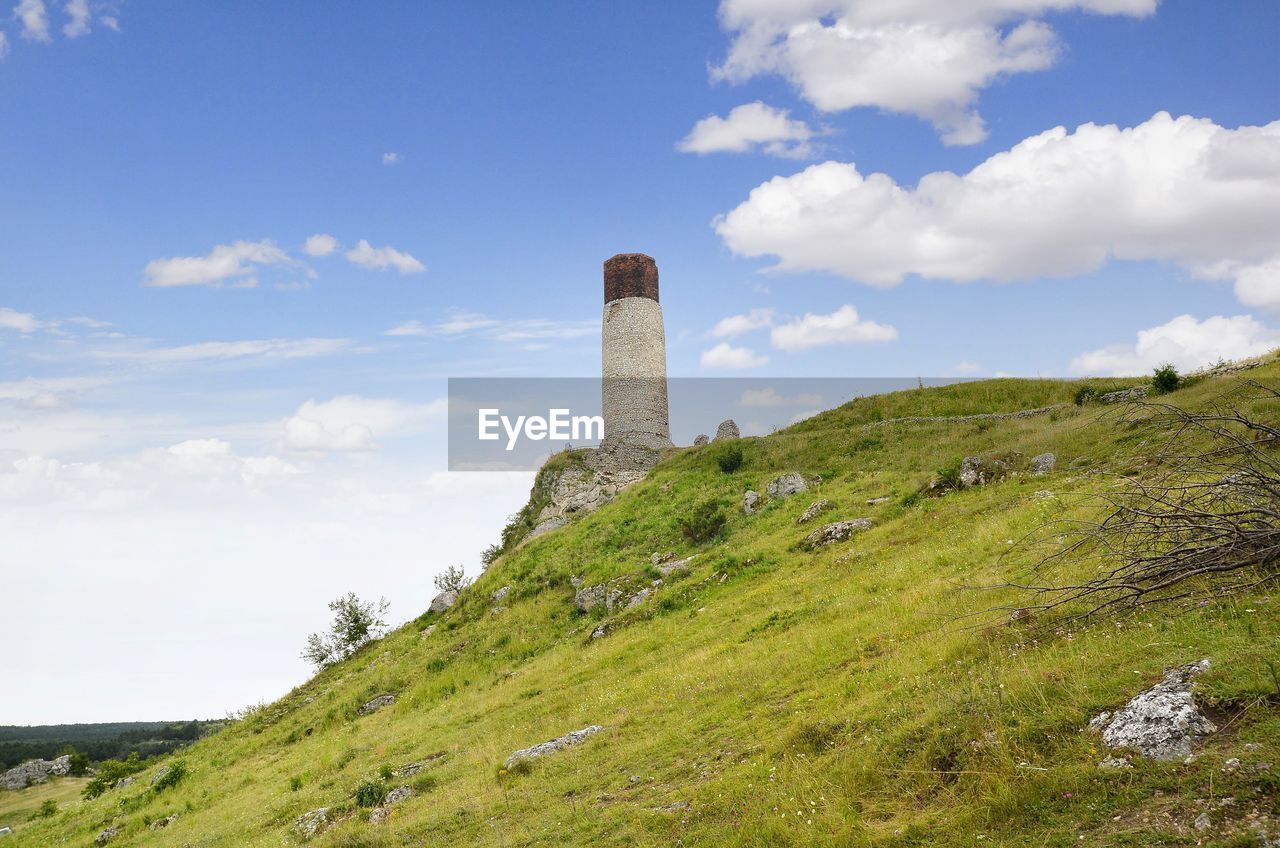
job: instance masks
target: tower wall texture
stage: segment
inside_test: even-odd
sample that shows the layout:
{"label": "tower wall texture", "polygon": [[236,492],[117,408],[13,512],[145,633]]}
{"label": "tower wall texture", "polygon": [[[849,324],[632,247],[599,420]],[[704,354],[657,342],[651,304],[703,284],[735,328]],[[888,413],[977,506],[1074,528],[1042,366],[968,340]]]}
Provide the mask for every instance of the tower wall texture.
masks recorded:
{"label": "tower wall texture", "polygon": [[602,391],[605,439],[660,449],[670,446],[663,318],[658,300],[658,275],[656,263],[644,254],[621,254],[605,262],[605,302],[602,324]]}

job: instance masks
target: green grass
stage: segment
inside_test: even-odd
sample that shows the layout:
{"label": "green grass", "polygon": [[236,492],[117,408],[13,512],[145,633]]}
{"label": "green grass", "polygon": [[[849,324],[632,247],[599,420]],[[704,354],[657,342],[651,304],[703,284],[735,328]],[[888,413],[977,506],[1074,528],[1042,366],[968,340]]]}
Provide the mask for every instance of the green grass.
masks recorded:
{"label": "green grass", "polygon": [[[1035,619],[1011,624],[963,617],[1015,599],[965,587],[1007,580],[1025,566],[1012,543],[1050,519],[1081,513],[1077,495],[1104,485],[1100,470],[1140,472],[1150,459],[1140,437],[1117,426],[1108,408],[1074,406],[1076,382],[995,380],[860,399],[766,438],[743,440],[742,466],[726,474],[710,449],[682,449],[603,509],[508,552],[443,617],[424,615],[235,725],[182,751],[188,774],[162,794],[148,790],[157,762],[132,786],[23,827],[13,846],[89,845],[103,826],[122,826],[128,846],[271,846],[301,844],[291,825],[302,812],[327,805],[346,817],[309,844],[320,846],[476,845],[481,846],[1129,846],[1230,844],[1246,812],[1280,817],[1279,608],[1270,596],[1246,596],[1056,630]],[[1199,695],[1225,727],[1191,764],[1139,763],[1129,772],[1100,772],[1098,739],[1080,731],[1090,717],[1148,687],[1167,667],[1211,657]],[[614,616],[605,639],[589,638],[602,616],[574,610],[571,577],[646,585],[651,551],[697,554],[689,576],[670,581],[642,606]],[[936,473],[965,455],[989,450],[1058,454],[1057,472],[903,503]],[[385,782],[419,787],[382,825],[370,825],[355,799],[356,788],[410,762],[431,760],[416,776]],[[796,546],[814,525],[796,526],[801,511],[819,497],[833,502],[820,522],[869,515],[873,529],[811,554]],[[823,478],[816,489],[742,516],[740,495],[789,470]],[[582,744],[509,773],[500,768],[508,753],[591,724],[607,728]],[[729,518],[722,534],[700,545],[684,538],[680,520],[707,501],[721,504]],[[1058,404],[1058,411],[1023,419],[869,425],[898,417],[1006,412]],[[1202,405],[1239,380],[1210,378],[1161,399]],[[1216,828],[1207,835],[1190,829],[1203,799],[1238,798],[1234,806],[1212,809]],[[385,691],[399,695],[395,705],[358,718],[358,705]],[[492,614],[488,594],[510,584],[505,612]],[[181,818],[165,830],[147,831],[146,823],[176,811]],[[1280,380],[1280,365],[1267,365],[1244,376]],[[1223,774],[1221,763],[1234,755],[1246,768]],[[1092,381],[1106,392],[1134,381]],[[1271,761],[1269,774],[1247,768]]]}

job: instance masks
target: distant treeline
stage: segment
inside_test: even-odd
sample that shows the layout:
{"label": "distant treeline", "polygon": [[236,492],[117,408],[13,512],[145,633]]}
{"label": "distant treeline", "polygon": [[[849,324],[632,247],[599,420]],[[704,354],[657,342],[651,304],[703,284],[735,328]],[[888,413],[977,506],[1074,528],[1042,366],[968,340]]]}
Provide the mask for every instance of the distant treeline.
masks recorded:
{"label": "distant treeline", "polygon": [[0,726],[0,771],[31,759],[49,759],[73,749],[95,762],[107,759],[124,759],[134,751],[143,759],[170,752],[221,728],[226,722],[193,720],[184,722],[128,722],[39,726]]}

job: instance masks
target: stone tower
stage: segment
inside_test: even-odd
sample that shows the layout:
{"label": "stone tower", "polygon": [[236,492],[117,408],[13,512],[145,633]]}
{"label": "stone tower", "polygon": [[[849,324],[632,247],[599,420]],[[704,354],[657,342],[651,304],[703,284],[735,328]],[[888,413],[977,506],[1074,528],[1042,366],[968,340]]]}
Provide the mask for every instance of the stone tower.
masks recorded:
{"label": "stone tower", "polygon": [[605,444],[621,443],[658,450],[671,447],[669,426],[663,319],[659,302],[658,269],[654,259],[644,254],[617,254],[604,262],[604,307],[602,329],[602,391]]}

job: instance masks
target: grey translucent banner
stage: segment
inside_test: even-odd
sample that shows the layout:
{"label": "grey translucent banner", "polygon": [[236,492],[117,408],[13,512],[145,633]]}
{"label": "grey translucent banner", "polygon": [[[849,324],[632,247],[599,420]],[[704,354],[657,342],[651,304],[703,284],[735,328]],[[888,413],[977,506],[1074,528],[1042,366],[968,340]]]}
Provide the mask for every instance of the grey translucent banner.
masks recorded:
{"label": "grey translucent banner", "polygon": [[[450,378],[448,382],[448,467],[450,471],[498,471],[537,470],[549,456],[564,449],[598,446],[603,431],[602,382],[599,378]],[[732,418],[744,437],[765,435],[856,398],[925,386],[940,386],[964,381],[959,378],[909,378],[672,378],[667,380],[670,438],[675,446],[690,446],[700,433],[713,437],[720,422]]]}

